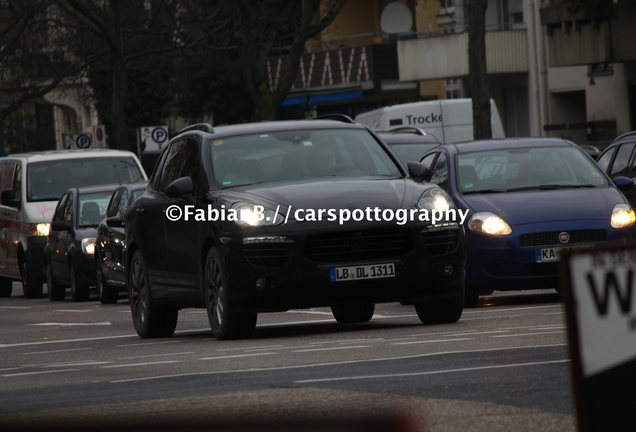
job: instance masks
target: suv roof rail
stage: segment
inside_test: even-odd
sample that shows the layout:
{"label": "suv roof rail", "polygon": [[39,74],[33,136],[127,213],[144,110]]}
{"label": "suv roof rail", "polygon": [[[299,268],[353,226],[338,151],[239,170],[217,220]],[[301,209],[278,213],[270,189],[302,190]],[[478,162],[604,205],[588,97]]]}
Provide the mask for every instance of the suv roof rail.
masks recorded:
{"label": "suv roof rail", "polygon": [[337,113],[333,113],[331,114],[327,114],[316,117],[312,119],[329,119],[343,122],[348,123],[356,123],[352,118],[346,115]]}
{"label": "suv roof rail", "polygon": [[385,132],[394,133],[413,133],[417,135],[426,136],[428,135],[423,129],[415,127],[400,127],[392,129],[391,129]]}
{"label": "suv roof rail", "polygon": [[213,133],[214,133],[214,130],[211,124],[207,123],[197,123],[192,125],[191,125],[184,128],[179,131],[178,134],[194,130],[199,130],[204,132]]}

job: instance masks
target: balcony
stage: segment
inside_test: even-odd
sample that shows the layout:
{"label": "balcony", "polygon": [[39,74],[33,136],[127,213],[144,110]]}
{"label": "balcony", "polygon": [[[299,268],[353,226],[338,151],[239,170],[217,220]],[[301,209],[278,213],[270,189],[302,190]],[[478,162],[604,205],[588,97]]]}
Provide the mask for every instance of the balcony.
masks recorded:
{"label": "balcony", "polygon": [[585,65],[589,64],[623,62],[636,60],[636,52],[633,48],[636,44],[636,34],[633,30],[633,26],[636,21],[636,3],[614,3],[610,0],[603,0],[595,3],[583,4],[574,8],[571,3],[562,1],[554,2],[548,6],[541,9],[541,23],[545,26],[548,44],[548,59],[550,67]]}
{"label": "balcony", "polygon": [[[442,34],[436,31],[426,33],[417,33],[407,39],[399,40],[398,45],[398,57],[400,76],[400,81],[445,79],[451,77],[469,76],[468,53],[468,32]],[[525,28],[513,30],[494,30],[486,32],[487,70],[489,74],[528,72],[527,53],[527,36]]]}

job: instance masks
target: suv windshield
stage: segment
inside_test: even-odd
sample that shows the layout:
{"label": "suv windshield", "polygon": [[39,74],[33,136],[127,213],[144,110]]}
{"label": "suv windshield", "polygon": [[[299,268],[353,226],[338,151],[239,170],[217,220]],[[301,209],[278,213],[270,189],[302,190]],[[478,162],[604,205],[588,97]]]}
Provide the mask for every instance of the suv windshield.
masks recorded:
{"label": "suv windshield", "polygon": [[144,180],[143,174],[134,159],[129,157],[100,157],[96,158],[89,158],[58,160],[35,162],[28,165],[27,176],[27,200],[31,202],[36,201],[57,201],[71,187],[78,187],[111,184],[129,183]]}
{"label": "suv windshield", "polygon": [[214,175],[223,188],[259,183],[323,179],[329,178],[366,179],[398,177],[402,175],[399,169],[381,145],[366,130],[296,130],[230,137],[212,142],[212,151]]}

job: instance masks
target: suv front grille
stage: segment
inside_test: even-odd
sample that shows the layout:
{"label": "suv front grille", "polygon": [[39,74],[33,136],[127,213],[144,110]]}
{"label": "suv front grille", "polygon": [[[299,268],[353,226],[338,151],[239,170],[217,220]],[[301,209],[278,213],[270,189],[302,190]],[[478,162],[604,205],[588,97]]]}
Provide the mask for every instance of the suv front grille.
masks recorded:
{"label": "suv front grille", "polygon": [[294,244],[293,240],[282,237],[255,237],[244,239],[243,246],[243,252],[245,257],[249,263],[257,267],[285,267],[290,261]]}
{"label": "suv front grille", "polygon": [[430,226],[423,230],[421,234],[425,248],[428,254],[432,256],[444,255],[452,252],[458,247],[460,232],[459,225],[455,224],[444,224],[446,225],[434,226]]}
{"label": "suv front grille", "polygon": [[306,259],[318,262],[340,262],[391,258],[403,255],[413,250],[414,246],[412,235],[410,229],[382,229],[380,230],[367,230],[340,232],[308,236],[306,239],[305,252]]}
{"label": "suv front grille", "polygon": [[520,247],[542,246],[549,245],[562,245],[559,239],[560,233],[567,232],[569,236],[569,240],[566,244],[607,242],[607,232],[602,229],[592,229],[590,230],[567,230],[546,232],[523,234],[519,236]]}

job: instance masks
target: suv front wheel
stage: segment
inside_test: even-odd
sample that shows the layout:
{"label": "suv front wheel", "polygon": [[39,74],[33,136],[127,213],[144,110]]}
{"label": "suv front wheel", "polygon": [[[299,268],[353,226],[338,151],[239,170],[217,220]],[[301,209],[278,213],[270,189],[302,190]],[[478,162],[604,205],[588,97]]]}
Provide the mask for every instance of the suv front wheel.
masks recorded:
{"label": "suv front wheel", "polygon": [[256,325],[257,317],[256,313],[238,313],[229,300],[228,296],[229,284],[217,249],[211,248],[207,255],[204,270],[204,282],[205,296],[209,322],[214,336],[218,339],[232,339],[247,338],[254,332]]}
{"label": "suv front wheel", "polygon": [[129,283],[129,294],[134,326],[137,333],[141,338],[155,338],[172,336],[176,328],[178,317],[178,309],[170,306],[157,305],[153,300],[145,263],[141,250],[136,250],[131,261],[131,265]]}

